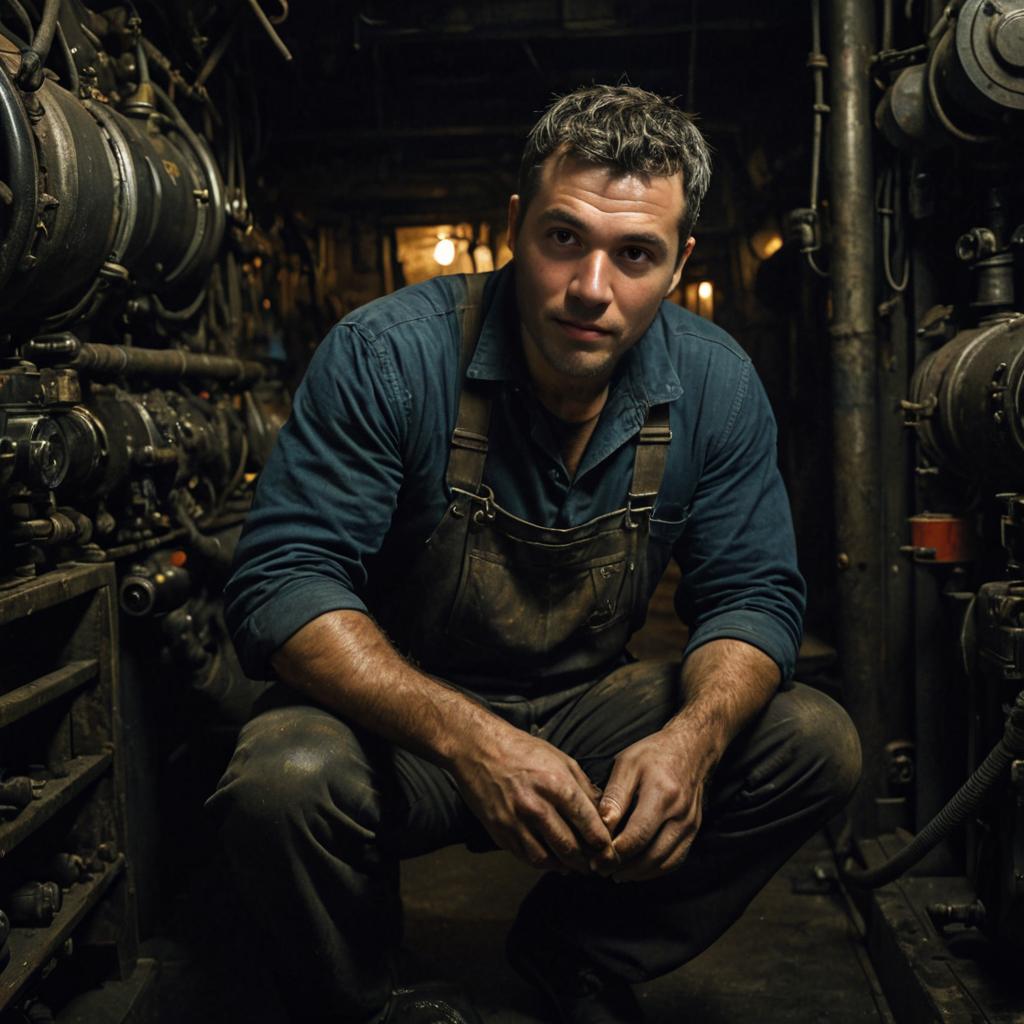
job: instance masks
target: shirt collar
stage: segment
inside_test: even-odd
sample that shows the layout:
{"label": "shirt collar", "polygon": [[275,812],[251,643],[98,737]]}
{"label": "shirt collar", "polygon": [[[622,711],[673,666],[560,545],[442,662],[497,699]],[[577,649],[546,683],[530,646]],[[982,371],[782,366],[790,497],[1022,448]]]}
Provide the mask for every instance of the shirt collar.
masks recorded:
{"label": "shirt collar", "polygon": [[[468,378],[489,381],[525,381],[526,370],[521,352],[520,325],[515,289],[514,263],[510,263],[492,275],[484,294],[486,309],[478,342],[467,372]],[[682,395],[683,388],[668,350],[669,333],[666,319],[660,309],[652,324],[638,342],[623,358],[612,386],[615,391],[624,383],[637,399],[648,405],[674,401]]]}

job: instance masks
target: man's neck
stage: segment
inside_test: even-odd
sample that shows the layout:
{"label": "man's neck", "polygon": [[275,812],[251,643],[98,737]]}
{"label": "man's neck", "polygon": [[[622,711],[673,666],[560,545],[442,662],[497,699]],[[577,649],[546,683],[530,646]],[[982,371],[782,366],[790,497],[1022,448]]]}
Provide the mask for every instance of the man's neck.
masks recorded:
{"label": "man's neck", "polygon": [[535,395],[546,410],[567,423],[583,423],[596,419],[606,403],[613,367],[607,373],[593,376],[575,377],[556,372],[537,349],[524,330],[522,348],[528,377]]}
{"label": "man's neck", "polygon": [[533,379],[534,393],[542,405],[553,415],[564,422],[574,424],[583,424],[597,419],[607,401],[609,386],[606,381],[590,387],[568,390],[562,386],[555,388],[545,386],[544,382]]}

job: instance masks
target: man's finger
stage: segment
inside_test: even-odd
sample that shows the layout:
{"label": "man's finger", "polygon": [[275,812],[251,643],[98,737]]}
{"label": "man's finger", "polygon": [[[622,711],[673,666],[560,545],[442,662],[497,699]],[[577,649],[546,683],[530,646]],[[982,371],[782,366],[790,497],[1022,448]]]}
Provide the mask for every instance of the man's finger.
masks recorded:
{"label": "man's finger", "polygon": [[535,826],[542,842],[556,860],[569,869],[578,872],[585,872],[587,868],[587,859],[577,837],[570,826],[553,810],[538,819]]}
{"label": "man's finger", "polygon": [[540,840],[535,837],[527,828],[520,828],[515,834],[515,843],[519,850],[510,849],[511,852],[532,867],[538,870],[546,870],[558,868],[558,861]]}
{"label": "man's finger", "polygon": [[616,760],[609,780],[598,804],[599,815],[610,833],[614,833],[623,820],[633,801],[638,778],[638,773],[632,765]]}
{"label": "man's finger", "polygon": [[625,863],[640,855],[654,840],[664,821],[664,814],[660,803],[647,796],[642,789],[637,792],[636,803],[629,815],[624,828],[614,839],[614,848],[620,860]]}
{"label": "man's finger", "polygon": [[622,869],[613,873],[613,877],[618,881],[634,881],[652,879],[667,873],[673,864],[681,863],[692,841],[692,837],[686,828],[678,822],[668,822],[663,826],[649,845],[640,855],[624,865]]}
{"label": "man's finger", "polygon": [[596,803],[601,795],[601,790],[594,783],[578,763],[574,760],[570,759],[569,766],[570,770],[579,783],[584,792]]}
{"label": "man's finger", "polygon": [[611,853],[612,838],[609,830],[601,818],[593,802],[582,789],[578,789],[559,807],[579,836],[582,843],[593,853]]}

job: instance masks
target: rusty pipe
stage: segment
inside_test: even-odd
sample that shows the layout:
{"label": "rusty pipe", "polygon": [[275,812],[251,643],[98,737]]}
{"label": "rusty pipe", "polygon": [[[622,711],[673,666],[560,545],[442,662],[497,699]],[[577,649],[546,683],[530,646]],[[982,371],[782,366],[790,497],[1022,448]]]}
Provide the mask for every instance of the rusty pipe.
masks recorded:
{"label": "rusty pipe", "polygon": [[832,245],[831,256],[832,318],[830,326],[834,420],[834,480],[839,602],[838,644],[844,680],[844,700],[861,736],[865,763],[864,779],[853,805],[855,821],[870,831],[874,831],[873,796],[885,792],[883,748],[885,743],[882,697],[885,681],[881,638],[884,634],[882,551],[883,547],[878,363],[875,324],[874,208],[870,95],[870,60],[873,48],[873,7],[858,0],[830,0],[831,134],[831,182]]}

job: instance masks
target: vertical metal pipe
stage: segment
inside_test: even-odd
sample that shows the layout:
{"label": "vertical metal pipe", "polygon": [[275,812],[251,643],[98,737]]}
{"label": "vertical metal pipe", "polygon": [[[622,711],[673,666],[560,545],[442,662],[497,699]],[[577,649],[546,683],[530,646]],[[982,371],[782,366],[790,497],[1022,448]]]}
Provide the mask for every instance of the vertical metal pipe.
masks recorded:
{"label": "vertical metal pipe", "polygon": [[874,221],[869,59],[871,54],[873,6],[860,0],[830,0],[831,132],[832,307],[831,338],[834,417],[834,490],[838,559],[839,627],[837,636],[846,705],[860,733],[864,756],[864,776],[852,809],[859,831],[875,832],[874,797],[885,793],[884,732],[881,695],[888,681],[883,676],[882,521],[880,491],[878,372],[875,327]]}

